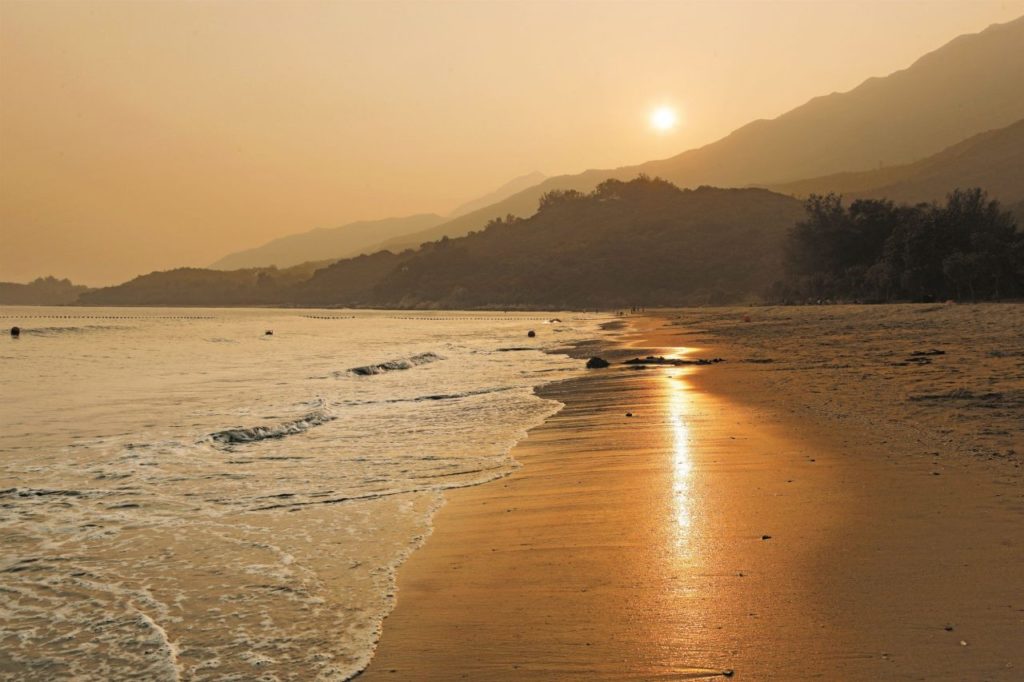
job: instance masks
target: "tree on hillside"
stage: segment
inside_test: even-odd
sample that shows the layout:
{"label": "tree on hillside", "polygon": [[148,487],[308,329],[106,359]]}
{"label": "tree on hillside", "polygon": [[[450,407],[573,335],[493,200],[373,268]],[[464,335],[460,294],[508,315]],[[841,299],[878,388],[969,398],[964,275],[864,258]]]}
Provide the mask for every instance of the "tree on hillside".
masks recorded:
{"label": "tree on hillside", "polygon": [[988,198],[983,189],[956,190],[947,196],[946,205],[897,206],[886,200],[859,200],[844,208],[839,195],[813,196],[805,203],[807,217],[793,226],[786,243],[786,280],[775,288],[776,297],[795,299],[931,300],[948,298],[995,299],[1024,293],[1021,269],[1024,237],[1018,230],[1013,215]]}

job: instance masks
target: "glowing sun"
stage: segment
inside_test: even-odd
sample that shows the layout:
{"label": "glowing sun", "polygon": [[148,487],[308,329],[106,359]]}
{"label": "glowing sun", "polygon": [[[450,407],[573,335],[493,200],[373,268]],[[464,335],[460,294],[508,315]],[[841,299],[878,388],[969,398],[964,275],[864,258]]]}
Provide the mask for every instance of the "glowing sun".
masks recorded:
{"label": "glowing sun", "polygon": [[652,128],[659,132],[669,132],[677,126],[678,122],[678,116],[676,112],[673,108],[666,106],[662,106],[655,109],[651,112],[649,121]]}

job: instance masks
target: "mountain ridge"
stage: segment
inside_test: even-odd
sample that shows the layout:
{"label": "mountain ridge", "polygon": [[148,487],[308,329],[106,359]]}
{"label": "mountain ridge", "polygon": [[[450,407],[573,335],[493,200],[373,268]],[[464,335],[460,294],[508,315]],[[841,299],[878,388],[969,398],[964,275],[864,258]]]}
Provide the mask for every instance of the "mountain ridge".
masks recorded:
{"label": "mountain ridge", "polygon": [[801,198],[814,194],[838,193],[848,199],[869,198],[885,198],[900,203],[934,202],[943,199],[946,194],[957,187],[979,186],[985,188],[989,195],[1011,205],[1024,198],[1024,118],[1007,127],[980,133],[916,162],[866,171],[840,173],[783,184],[765,185],[766,189]]}
{"label": "mountain ridge", "polygon": [[210,267],[219,270],[231,270],[260,267],[289,267],[306,262],[353,256],[379,241],[383,234],[385,239],[403,233],[426,229],[442,222],[444,217],[430,213],[355,222],[332,228],[319,228],[274,239],[260,246],[231,253],[214,262]]}
{"label": "mountain ridge", "polygon": [[719,140],[665,159],[612,169],[590,169],[581,173],[554,177],[492,205],[418,233],[380,242],[375,248],[399,250],[447,236],[460,236],[483,226],[491,218],[508,215],[531,216],[542,194],[549,191],[571,189],[588,193],[604,179],[626,179],[640,173],[663,178],[681,187],[708,185],[730,187],[772,184],[877,167],[879,159],[891,165],[912,163],[985,130],[1004,127],[1024,117],[1024,89],[1012,84],[1024,82],[1024,17],[1002,24],[995,24],[978,33],[961,35],[915,60],[911,65],[885,76],[870,77],[851,90],[816,97],[775,118],[754,120]]}

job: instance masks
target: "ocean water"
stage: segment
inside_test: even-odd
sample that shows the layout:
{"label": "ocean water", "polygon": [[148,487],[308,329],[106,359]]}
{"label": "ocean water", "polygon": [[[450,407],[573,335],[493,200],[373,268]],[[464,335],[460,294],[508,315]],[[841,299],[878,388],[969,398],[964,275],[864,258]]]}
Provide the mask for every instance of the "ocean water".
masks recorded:
{"label": "ocean water", "polygon": [[[576,314],[416,313],[325,311],[39,308],[0,308],[0,427],[0,677],[19,679],[110,679],[345,680],[367,665],[383,619],[393,606],[395,569],[426,537],[445,490],[489,481],[513,471],[510,446],[561,406],[533,395],[535,386],[581,374],[582,362],[548,351],[597,334],[597,319]],[[20,339],[8,339],[5,330],[16,323],[24,330]]]}

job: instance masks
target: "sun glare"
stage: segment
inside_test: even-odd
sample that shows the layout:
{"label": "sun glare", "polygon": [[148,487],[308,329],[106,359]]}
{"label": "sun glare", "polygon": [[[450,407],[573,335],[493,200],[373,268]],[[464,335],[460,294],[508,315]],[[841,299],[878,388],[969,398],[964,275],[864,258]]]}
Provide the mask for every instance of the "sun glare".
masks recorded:
{"label": "sun glare", "polygon": [[678,122],[678,117],[676,111],[670,107],[666,106],[661,106],[652,111],[650,117],[650,124],[652,128],[659,132],[668,132],[675,128]]}

